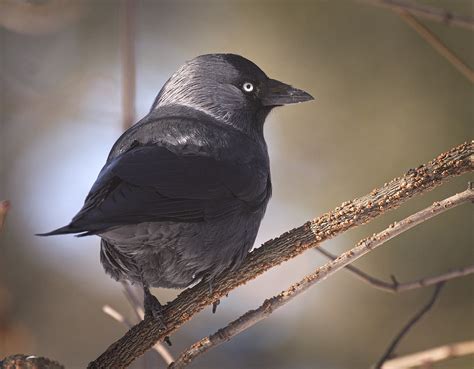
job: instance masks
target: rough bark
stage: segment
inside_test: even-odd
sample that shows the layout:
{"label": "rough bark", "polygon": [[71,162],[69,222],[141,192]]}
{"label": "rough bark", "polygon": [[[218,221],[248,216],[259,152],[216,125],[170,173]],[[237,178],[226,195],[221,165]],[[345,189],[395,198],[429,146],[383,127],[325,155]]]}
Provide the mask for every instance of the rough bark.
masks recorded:
{"label": "rough bark", "polygon": [[114,343],[98,358],[89,364],[88,368],[124,368],[150,348],[158,341],[162,340],[204,308],[239,286],[253,279],[272,267],[297,256],[306,250],[351,228],[363,224],[389,210],[397,207],[414,196],[432,189],[451,177],[472,171],[473,142],[467,142],[440,155],[427,164],[410,170],[404,175],[391,181],[380,188],[374,189],[370,194],[354,200],[345,202],[339,207],[280,236],[267,242],[262,246],[249,254],[240,268],[233,272],[222,275],[215,280],[213,290],[210,294],[208,283],[200,283],[193,287],[182,292],[176,299],[164,306],[163,320],[168,328],[160,331],[160,325],[152,317],[147,317],[137,325],[133,327],[120,339]]}

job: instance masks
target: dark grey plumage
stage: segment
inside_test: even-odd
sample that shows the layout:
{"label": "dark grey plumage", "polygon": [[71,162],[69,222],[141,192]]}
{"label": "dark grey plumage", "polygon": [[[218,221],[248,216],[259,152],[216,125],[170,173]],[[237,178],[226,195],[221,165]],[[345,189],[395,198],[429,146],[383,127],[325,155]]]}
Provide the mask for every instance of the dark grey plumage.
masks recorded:
{"label": "dark grey plumage", "polygon": [[77,233],[81,236],[95,234],[101,237],[101,261],[107,273],[117,280],[124,279],[154,287],[183,288],[200,278],[212,278],[229,268],[238,267],[254,243],[260,223],[271,195],[270,167],[266,144],[263,135],[263,124],[268,114],[275,106],[310,100],[311,96],[305,92],[269,78],[254,64],[241,56],[230,54],[211,54],[197,57],[183,65],[166,83],[157,97],[148,115],[124,133],[114,145],[105,164],[86,199],[83,207],[68,225],[45,235]]}

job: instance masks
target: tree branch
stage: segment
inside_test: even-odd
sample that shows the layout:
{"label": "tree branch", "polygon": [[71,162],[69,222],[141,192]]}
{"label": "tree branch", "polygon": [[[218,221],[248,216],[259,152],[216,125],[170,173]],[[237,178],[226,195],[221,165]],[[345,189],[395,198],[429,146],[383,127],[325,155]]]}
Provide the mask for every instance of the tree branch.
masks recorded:
{"label": "tree branch", "polygon": [[382,367],[382,369],[407,369],[433,363],[453,358],[474,354],[474,341],[467,341],[445,345],[416,353],[400,357],[386,361]]}
{"label": "tree branch", "polygon": [[399,222],[393,224],[383,231],[368,238],[362,240],[352,249],[342,254],[337,258],[320,267],[300,281],[282,292],[278,295],[266,300],[259,308],[249,311],[212,335],[202,339],[183,352],[178,358],[174,364],[170,365],[169,369],[179,369],[183,368],[198,356],[224,342],[266,318],[275,310],[284,305],[316,283],[321,281],[393,238],[421,223],[447,210],[474,199],[474,191],[470,188],[463,192],[452,196],[440,202],[436,202],[431,206],[412,215]]}
{"label": "tree branch", "polygon": [[[134,327],[131,321],[127,319],[115,309],[108,305],[103,305],[102,309],[105,314],[109,316],[113,319],[123,324],[129,328]],[[153,348],[163,359],[167,365],[171,364],[174,360],[173,357],[167,349],[160,342],[156,342]]]}
{"label": "tree branch", "polygon": [[441,282],[436,285],[432,296],[426,305],[423,306],[421,310],[416,313],[407,323],[398,334],[397,334],[375,366],[375,369],[381,369],[384,362],[389,358],[390,358],[401,340],[422,317],[433,307],[438,298],[442,288],[445,282]]}
{"label": "tree branch", "polygon": [[[438,284],[438,283],[465,276],[469,275],[474,273],[474,265],[456,269],[442,274],[430,277],[426,277],[416,280],[410,282],[400,283],[393,277],[393,282],[391,283],[378,279],[351,265],[347,265],[345,269],[351,272],[361,280],[378,289],[388,292],[397,293]],[[319,247],[314,250],[318,251],[330,259],[334,260],[338,257],[321,247]]]}
{"label": "tree branch", "polygon": [[465,63],[450,49],[433,33],[426,27],[422,24],[414,17],[410,13],[403,11],[405,12],[399,12],[400,17],[413,29],[431,46],[440,54],[446,59],[472,83],[474,83],[474,71]]}
{"label": "tree branch", "polygon": [[393,180],[363,197],[343,203],[340,207],[300,226],[266,243],[261,247],[248,254],[242,265],[236,270],[221,275],[215,279],[212,292],[210,294],[207,282],[203,281],[184,291],[174,300],[163,307],[163,319],[167,328],[160,330],[160,324],[150,316],[128,331],[123,337],[113,344],[98,358],[89,364],[89,368],[125,368],[154,344],[177,329],[184,323],[201,310],[239,286],[255,278],[267,270],[302,253],[306,250],[349,229],[365,223],[387,211],[397,207],[412,197],[432,189],[451,177],[472,171],[473,142],[467,142],[438,156],[429,163],[410,170],[403,176]]}
{"label": "tree branch", "polygon": [[444,9],[434,7],[426,5],[417,4],[411,1],[401,0],[360,0],[376,6],[385,7],[399,12],[402,11],[407,12],[414,16],[427,19],[445,24],[445,25],[461,27],[470,30],[474,30],[474,19],[473,17],[456,14]]}
{"label": "tree branch", "polygon": [[137,296],[134,292],[132,287],[128,282],[124,281],[121,282],[123,288],[123,292],[130,305],[131,305],[138,321],[139,321],[143,320],[144,316],[144,311],[142,303],[139,300]]}

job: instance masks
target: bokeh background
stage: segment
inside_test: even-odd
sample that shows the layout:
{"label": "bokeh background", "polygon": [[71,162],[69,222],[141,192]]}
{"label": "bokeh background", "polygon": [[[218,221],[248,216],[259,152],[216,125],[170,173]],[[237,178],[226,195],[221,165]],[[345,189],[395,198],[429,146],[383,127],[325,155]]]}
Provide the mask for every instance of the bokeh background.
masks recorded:
{"label": "bokeh background", "polygon": [[[274,193],[256,245],[370,190],[472,137],[473,89],[470,82],[441,57],[393,12],[355,1],[203,1],[137,1],[136,23],[137,117],[144,116],[165,80],[186,60],[208,52],[233,52],[253,60],[270,76],[307,90],[317,98],[314,102],[277,109],[268,118],[265,129],[271,159]],[[99,262],[99,238],[64,236],[44,239],[33,235],[64,225],[78,211],[110,148],[121,132],[120,1],[0,0],[0,199],[9,199],[12,205],[0,243],[0,357],[14,353],[28,353],[54,358],[70,368],[82,368],[125,332],[125,328],[100,311],[106,303],[132,317],[120,285],[105,275]],[[197,360],[192,368],[365,369],[375,362],[404,323],[430,298],[431,288],[394,295],[372,289],[343,270],[279,310],[268,319]],[[362,270],[387,280],[392,273],[402,282],[473,263],[473,220],[471,207],[464,205],[409,231],[356,263]],[[326,260],[316,252],[310,251],[234,291],[222,303],[214,316],[209,307],[172,336],[174,355],[196,340],[212,332],[305,275]],[[403,354],[474,337],[473,277],[450,281],[433,310],[405,337],[398,352]],[[335,253],[350,247],[361,238],[383,229],[386,225],[455,192],[464,190],[470,176],[459,177],[369,224],[352,230],[324,245]],[[422,20],[467,63],[474,66],[473,32]],[[467,0],[423,2],[472,16],[474,2]],[[450,361],[435,368],[473,368],[473,357]],[[135,367],[166,367],[154,355]],[[172,299],[178,291],[154,290],[162,302]],[[47,6],[47,11],[34,11],[34,7]]]}

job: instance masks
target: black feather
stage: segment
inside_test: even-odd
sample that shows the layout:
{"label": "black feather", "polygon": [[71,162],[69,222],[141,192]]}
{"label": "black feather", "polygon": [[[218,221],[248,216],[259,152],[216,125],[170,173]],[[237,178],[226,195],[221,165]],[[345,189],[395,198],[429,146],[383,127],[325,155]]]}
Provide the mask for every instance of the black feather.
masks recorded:
{"label": "black feather", "polygon": [[73,228],[69,225],[67,225],[46,233],[40,233],[35,235],[40,236],[48,236],[57,235],[68,234],[72,234],[77,233],[82,231]]}

